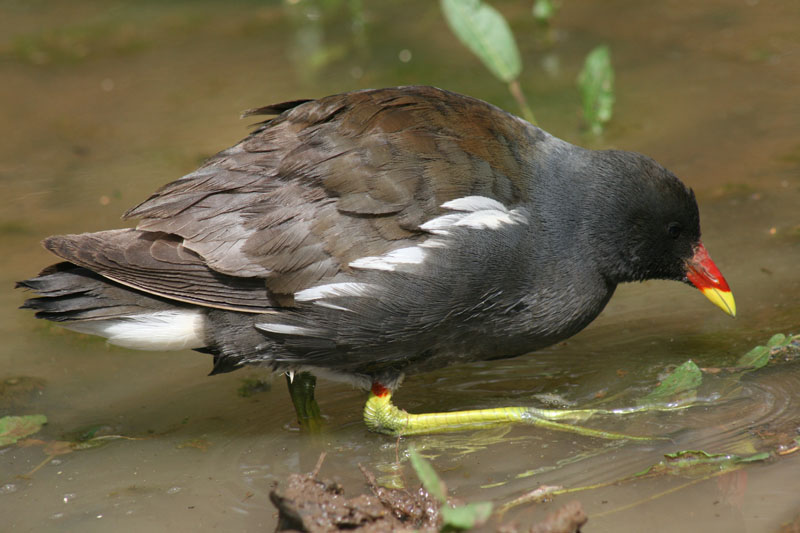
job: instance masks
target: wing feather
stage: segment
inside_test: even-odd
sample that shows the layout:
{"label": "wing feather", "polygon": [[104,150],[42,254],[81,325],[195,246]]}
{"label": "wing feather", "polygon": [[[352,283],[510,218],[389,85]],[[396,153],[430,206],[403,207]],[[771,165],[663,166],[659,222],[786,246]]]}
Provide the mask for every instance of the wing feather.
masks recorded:
{"label": "wing feather", "polygon": [[269,293],[263,279],[227,276],[211,270],[198,255],[182,247],[180,239],[170,235],[126,229],[92,233],[49,237],[44,243],[45,247],[63,259],[127,286],[152,294],[184,302],[216,308],[250,312],[263,312],[281,305]]}

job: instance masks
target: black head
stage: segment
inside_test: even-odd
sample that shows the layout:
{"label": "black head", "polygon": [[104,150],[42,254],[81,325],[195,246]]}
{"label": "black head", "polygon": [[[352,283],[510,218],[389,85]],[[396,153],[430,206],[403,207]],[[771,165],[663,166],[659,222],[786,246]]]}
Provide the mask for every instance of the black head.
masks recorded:
{"label": "black head", "polygon": [[596,173],[592,180],[594,206],[590,208],[592,215],[588,232],[599,251],[598,259],[601,271],[613,283],[651,279],[669,279],[686,281],[687,261],[692,258],[700,241],[699,211],[693,192],[673,174],[648,157],[636,153],[620,151],[594,151],[596,162],[592,166]]}

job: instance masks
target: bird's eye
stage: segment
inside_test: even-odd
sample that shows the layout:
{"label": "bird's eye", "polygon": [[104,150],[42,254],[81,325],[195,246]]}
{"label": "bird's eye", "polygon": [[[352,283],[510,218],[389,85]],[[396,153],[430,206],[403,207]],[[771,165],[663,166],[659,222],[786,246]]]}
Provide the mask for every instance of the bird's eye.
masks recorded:
{"label": "bird's eye", "polygon": [[673,222],[667,225],[667,231],[671,238],[676,239],[680,236],[682,228],[680,224],[676,222]]}

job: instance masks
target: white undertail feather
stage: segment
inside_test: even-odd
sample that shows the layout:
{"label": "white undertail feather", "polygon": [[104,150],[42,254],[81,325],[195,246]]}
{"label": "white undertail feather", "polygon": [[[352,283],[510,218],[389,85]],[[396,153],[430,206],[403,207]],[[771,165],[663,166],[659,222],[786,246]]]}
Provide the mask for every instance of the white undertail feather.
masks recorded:
{"label": "white undertail feather", "polygon": [[205,346],[205,315],[199,310],[173,310],[169,311],[158,311],[116,318],[70,322],[62,324],[66,328],[83,333],[106,337],[109,343],[123,347],[141,350],[175,350],[201,348]]}

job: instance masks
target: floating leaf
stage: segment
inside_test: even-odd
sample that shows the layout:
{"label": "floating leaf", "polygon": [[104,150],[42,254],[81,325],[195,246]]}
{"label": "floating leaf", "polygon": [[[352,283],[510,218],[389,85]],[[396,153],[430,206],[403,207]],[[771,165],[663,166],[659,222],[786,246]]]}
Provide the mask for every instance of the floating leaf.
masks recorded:
{"label": "floating leaf", "polygon": [[785,345],[787,339],[785,335],[779,333],[774,335],[769,339],[767,343],[767,348],[771,348]]}
{"label": "floating leaf", "polygon": [[609,48],[603,45],[595,48],[586,57],[583,69],[578,78],[578,83],[582,98],[584,120],[592,132],[596,134],[602,133],[603,127],[611,118],[615,99],[614,92],[614,73],[611,61]]}
{"label": "floating leaf", "polygon": [[509,83],[518,77],[522,68],[520,56],[513,34],[505,18],[492,7],[479,0],[441,0],[442,9],[449,26],[462,43],[474,53],[492,73],[496,77],[502,81]]}
{"label": "floating leaf", "polygon": [[739,367],[745,367],[760,368],[768,364],[770,357],[770,349],[765,346],[757,346],[745,354],[737,361],[736,366]]}
{"label": "floating leaf", "polygon": [[786,338],[782,345],[774,347],[772,350],[773,355],[782,357],[786,362],[800,357],[800,335],[791,335],[787,338]]}
{"label": "floating leaf", "polygon": [[762,345],[757,346],[742,356],[737,361],[736,366],[740,369],[756,369],[764,367],[772,361],[782,358],[785,360],[792,360],[800,350],[800,337],[778,333],[774,335],[767,341],[766,346]]}
{"label": "floating leaf", "polygon": [[732,454],[713,454],[700,450],[686,450],[664,455],[665,459],[634,476],[655,475],[665,474],[670,475],[705,475],[710,471],[718,471],[734,469],[740,464],[763,461],[769,458],[770,454],[766,452],[759,453],[744,457]]}
{"label": "floating leaf", "polygon": [[53,456],[62,455],[74,452],[73,443],[68,441],[52,441],[47,443],[46,443],[43,449],[44,453],[49,456]]}
{"label": "floating leaf", "polygon": [[480,526],[486,522],[491,515],[493,507],[492,502],[475,502],[463,506],[453,507],[443,505],[440,510],[443,522],[443,530],[450,528],[454,529],[465,530]]}
{"label": "floating leaf", "polygon": [[702,373],[698,366],[690,359],[677,368],[643,399],[643,403],[657,403],[667,401],[674,398],[678,394],[694,390],[702,383]]}
{"label": "floating leaf", "polygon": [[413,448],[409,448],[408,452],[411,464],[424,487],[428,492],[443,504],[446,504],[447,496],[447,492],[446,485],[438,476],[430,463],[425,459]]}
{"label": "floating leaf", "polygon": [[18,440],[33,434],[39,431],[43,425],[47,423],[47,419],[45,415],[40,415],[12,416],[5,416],[0,419],[0,446],[5,446],[17,442]]}

